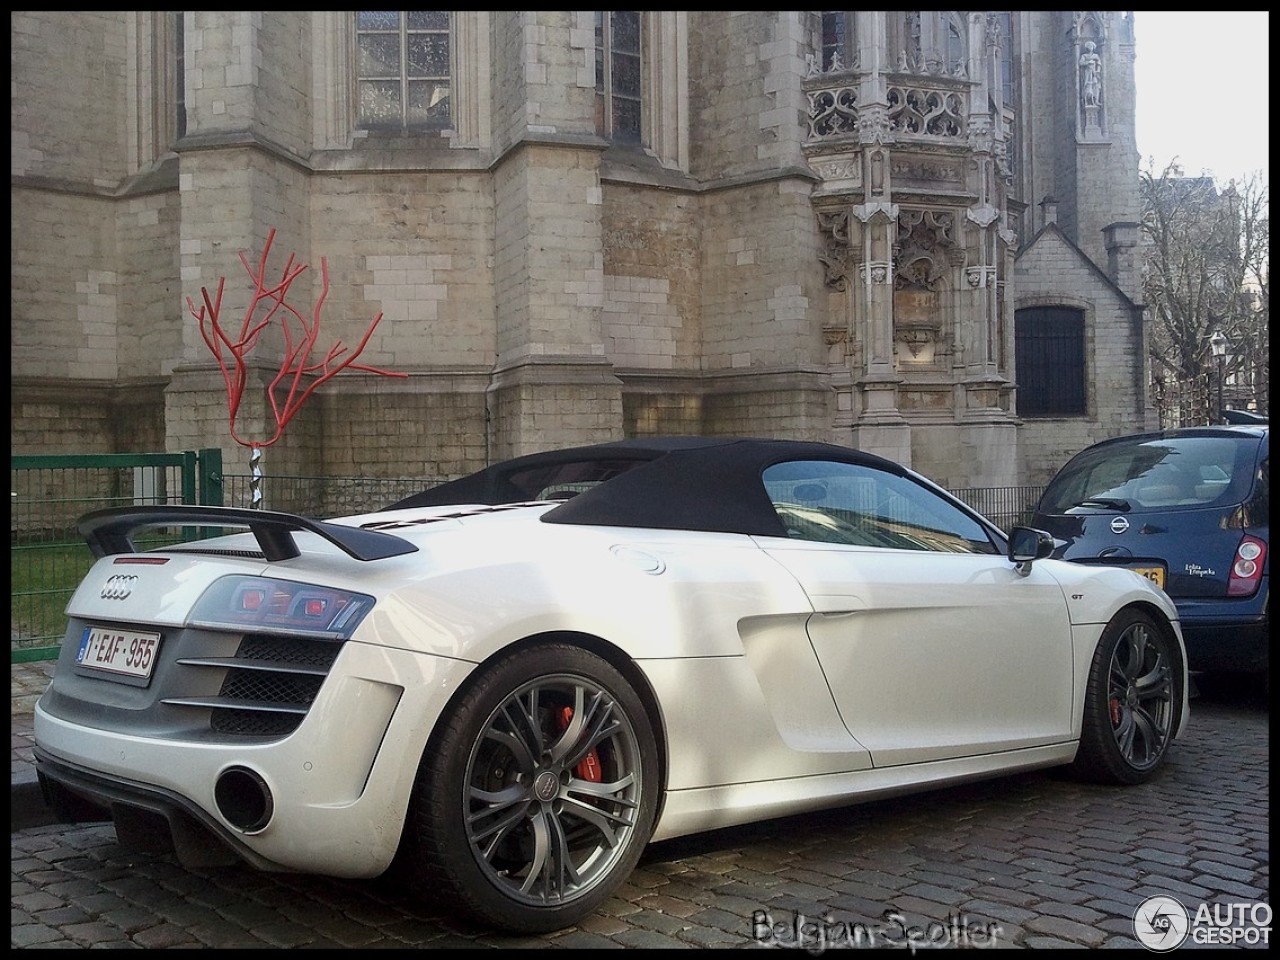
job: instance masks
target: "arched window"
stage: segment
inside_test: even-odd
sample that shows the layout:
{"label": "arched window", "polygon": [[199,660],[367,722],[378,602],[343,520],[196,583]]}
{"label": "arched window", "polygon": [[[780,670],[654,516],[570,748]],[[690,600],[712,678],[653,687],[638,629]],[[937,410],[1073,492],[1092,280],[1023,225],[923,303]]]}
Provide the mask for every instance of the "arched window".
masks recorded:
{"label": "arched window", "polygon": [[1054,305],[1019,309],[1015,314],[1015,356],[1017,383],[1017,411],[1021,417],[1054,417],[1081,416],[1086,414],[1084,310]]}

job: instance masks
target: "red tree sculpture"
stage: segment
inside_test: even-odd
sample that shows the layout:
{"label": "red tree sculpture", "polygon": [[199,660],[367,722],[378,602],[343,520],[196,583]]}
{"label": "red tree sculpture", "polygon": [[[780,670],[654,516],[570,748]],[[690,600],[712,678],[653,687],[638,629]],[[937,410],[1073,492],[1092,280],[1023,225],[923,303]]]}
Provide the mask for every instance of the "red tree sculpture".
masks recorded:
{"label": "red tree sculpture", "polygon": [[[273,227],[268,234],[256,271],[241,250],[239,258],[255,289],[234,339],[219,320],[226,277],[219,277],[216,294],[211,300],[208,288],[201,287],[202,304],[198,309],[189,296],[186,300],[189,311],[196,318],[202,337],[214,356],[226,384],[231,439],[251,449],[251,506],[258,508],[261,503],[261,450],[279,441],[286,426],[317,387],[348,368],[396,378],[408,375],[355,363],[384,314],[376,314],[354,351],[349,352],[339,339],[319,363],[311,360],[319,335],[321,312],[330,289],[326,258],[321,258],[322,289],[309,318],[286,301],[291,283],[307,268],[307,264],[295,264],[295,255],[291,253],[278,282],[269,286],[266,276],[266,264],[276,231]],[[267,440],[246,440],[237,433],[236,422],[248,377],[246,359],[267,327],[277,320],[283,333],[284,347],[278,371],[266,390],[276,429]],[[255,318],[261,304],[270,304],[263,316]],[[314,376],[304,387],[304,378]]]}

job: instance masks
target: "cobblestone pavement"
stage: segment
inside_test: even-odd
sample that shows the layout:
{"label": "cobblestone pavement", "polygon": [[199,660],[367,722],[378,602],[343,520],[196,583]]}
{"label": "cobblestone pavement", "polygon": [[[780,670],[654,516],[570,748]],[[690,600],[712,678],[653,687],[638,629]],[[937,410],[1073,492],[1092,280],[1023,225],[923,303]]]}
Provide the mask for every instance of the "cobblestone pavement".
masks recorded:
{"label": "cobblestone pavement", "polygon": [[1081,785],[1048,771],[652,844],[629,882],[596,915],[567,930],[529,938],[497,935],[451,916],[447,904],[416,901],[386,880],[358,882],[260,873],[239,867],[199,873],[184,870],[169,856],[129,852],[117,845],[110,825],[38,826],[11,833],[12,945],[62,947],[728,947],[794,943],[798,916],[810,952],[852,936],[860,922],[879,943],[964,936],[979,944],[994,923],[996,946],[1136,946],[1132,916],[1149,895],[1172,895],[1194,912],[1201,902],[1224,909],[1231,903],[1269,901],[1268,707],[1264,694],[1227,688],[1193,700],[1193,727],[1174,749],[1169,766],[1150,784],[1128,789]]}

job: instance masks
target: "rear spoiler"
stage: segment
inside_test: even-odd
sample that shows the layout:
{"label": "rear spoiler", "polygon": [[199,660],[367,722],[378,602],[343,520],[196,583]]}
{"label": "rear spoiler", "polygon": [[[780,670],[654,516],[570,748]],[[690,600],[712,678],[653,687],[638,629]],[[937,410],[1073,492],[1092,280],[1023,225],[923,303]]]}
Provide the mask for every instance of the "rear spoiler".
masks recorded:
{"label": "rear spoiler", "polygon": [[155,505],[112,508],[89,513],[80,518],[77,525],[95,557],[137,552],[130,535],[139,528],[160,526],[203,525],[249,527],[267,561],[291,560],[301,554],[292,534],[296,531],[312,532],[329,541],[357,560],[372,561],[416,552],[418,548],[402,538],[391,534],[315,520],[280,512],[207,506],[180,506]]}

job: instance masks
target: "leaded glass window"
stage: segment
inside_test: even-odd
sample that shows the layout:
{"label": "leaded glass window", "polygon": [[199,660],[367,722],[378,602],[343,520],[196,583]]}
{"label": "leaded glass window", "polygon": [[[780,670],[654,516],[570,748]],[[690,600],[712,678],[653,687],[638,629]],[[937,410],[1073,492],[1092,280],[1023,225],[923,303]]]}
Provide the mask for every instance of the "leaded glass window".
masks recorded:
{"label": "leaded glass window", "polygon": [[187,131],[187,119],[185,77],[185,20],[183,12],[176,12],[174,16],[174,74],[175,136],[180,139],[185,136]]}
{"label": "leaded glass window", "polygon": [[967,47],[963,14],[947,12],[942,15],[943,66],[948,74],[954,76],[964,76],[967,72]]}
{"label": "leaded glass window", "polygon": [[637,144],[641,142],[642,79],[641,16],[639,11],[612,11],[595,13],[596,65],[596,129],[601,136],[614,142]]}
{"label": "leaded glass window", "polygon": [[822,72],[837,71],[854,67],[857,61],[857,53],[855,23],[855,16],[853,12],[822,12]]}
{"label": "leaded glass window", "polygon": [[366,128],[396,129],[445,127],[451,124],[450,97],[451,89],[450,13],[443,11],[413,11],[409,12],[356,12],[356,73],[359,126]]}

